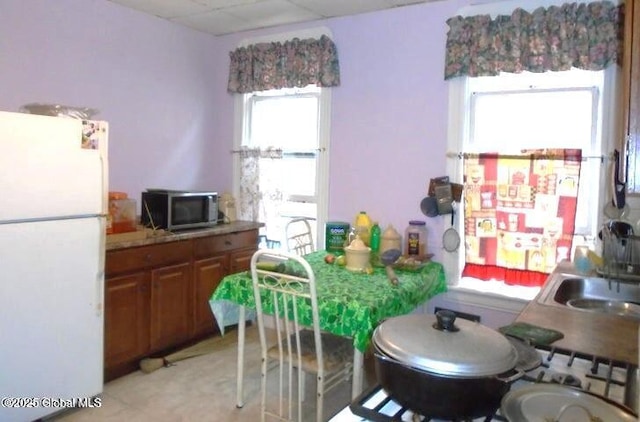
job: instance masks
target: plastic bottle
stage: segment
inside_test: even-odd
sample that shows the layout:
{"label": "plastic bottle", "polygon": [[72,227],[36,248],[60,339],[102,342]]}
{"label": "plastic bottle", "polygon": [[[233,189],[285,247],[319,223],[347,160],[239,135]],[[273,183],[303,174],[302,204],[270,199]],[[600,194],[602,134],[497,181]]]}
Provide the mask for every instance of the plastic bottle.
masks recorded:
{"label": "plastic bottle", "polygon": [[374,222],[371,228],[370,233],[370,242],[371,252],[374,253],[378,253],[380,249],[381,237],[381,231],[380,227],[377,222]]}
{"label": "plastic bottle", "polygon": [[426,222],[419,220],[411,220],[405,232],[405,254],[409,256],[417,256],[426,254],[427,249],[426,247],[427,237]]}
{"label": "plastic bottle", "polygon": [[355,231],[362,241],[368,246],[370,245],[370,237],[371,221],[369,217],[365,211],[360,211],[358,215],[356,216],[354,224]]}

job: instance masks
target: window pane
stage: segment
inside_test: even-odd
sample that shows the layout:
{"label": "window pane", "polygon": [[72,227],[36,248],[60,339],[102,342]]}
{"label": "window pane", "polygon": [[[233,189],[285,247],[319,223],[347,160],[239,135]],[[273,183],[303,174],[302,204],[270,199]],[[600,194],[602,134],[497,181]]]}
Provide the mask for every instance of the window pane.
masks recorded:
{"label": "window pane", "polygon": [[[293,216],[306,216],[317,220],[319,215],[322,220],[326,219],[326,180],[318,181],[318,168],[325,179],[327,175],[326,154],[319,154],[321,145],[326,151],[328,138],[324,136],[320,140],[320,128],[328,128],[326,122],[322,122],[329,114],[322,113],[328,106],[328,92],[314,85],[301,88],[288,88],[257,92],[243,96],[242,140],[240,145],[264,150],[271,147],[282,151],[282,158],[261,158],[257,167],[259,172],[256,195],[260,198],[259,205],[259,220],[266,224],[259,232],[271,240],[282,240],[284,225]],[[316,232],[315,240],[322,241],[324,233]],[[322,196],[322,211],[318,210],[319,204],[318,194]],[[266,242],[267,246],[274,246],[278,242]]]}
{"label": "window pane", "polygon": [[[465,151],[514,153],[527,148],[580,148],[584,156],[599,156],[597,129],[597,110],[599,102],[599,91],[602,79],[583,73],[567,72],[563,75],[556,73],[546,83],[543,75],[506,75],[478,80],[470,79],[469,139]],[[598,185],[600,168],[597,160],[583,160],[578,201],[575,232],[593,236],[594,211],[587,204],[597,203],[598,193],[593,187]]]}
{"label": "window pane", "polygon": [[477,93],[472,96],[472,147],[487,151],[504,151],[505,146],[511,145],[514,149],[556,147],[565,148],[581,148],[586,155],[591,154],[592,144],[592,123],[594,91],[586,89],[579,90],[539,91],[508,93]]}
{"label": "window pane", "polygon": [[318,146],[318,100],[316,96],[293,96],[291,97],[252,97],[253,104],[250,131],[251,145],[263,147],[273,146],[287,150],[298,151],[315,150]]}
{"label": "window pane", "polygon": [[289,158],[285,156],[283,159],[260,159],[260,176],[261,190],[269,190],[276,188],[289,195],[299,195],[314,196],[316,188],[315,180],[316,176],[316,160],[315,156],[310,158]]}

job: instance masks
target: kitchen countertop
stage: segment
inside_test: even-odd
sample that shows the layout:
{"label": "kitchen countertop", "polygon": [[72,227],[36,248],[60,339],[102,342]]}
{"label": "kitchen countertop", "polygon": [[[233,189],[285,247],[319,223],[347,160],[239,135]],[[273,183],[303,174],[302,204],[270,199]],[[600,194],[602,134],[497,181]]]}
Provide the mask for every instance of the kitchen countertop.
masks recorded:
{"label": "kitchen countertop", "polygon": [[[565,307],[552,306],[539,303],[537,296],[525,308],[514,321],[523,322],[561,331],[565,337],[551,344],[558,347],[630,363],[638,366],[638,333],[640,321],[602,313],[581,311]],[[570,272],[574,271],[571,264],[566,262],[558,265],[555,271]]]}
{"label": "kitchen countertop", "polygon": [[[186,230],[173,233],[161,231],[159,235],[147,234],[146,237],[130,239],[126,239],[126,236],[122,237],[126,240],[119,240],[117,235],[112,238],[107,235],[106,248],[107,251],[112,250],[163,243],[190,239],[194,238],[235,233],[238,232],[258,229],[264,226],[264,223],[243,221],[237,221],[227,224],[219,224],[213,227],[209,228]],[[145,236],[143,232],[141,235]]]}

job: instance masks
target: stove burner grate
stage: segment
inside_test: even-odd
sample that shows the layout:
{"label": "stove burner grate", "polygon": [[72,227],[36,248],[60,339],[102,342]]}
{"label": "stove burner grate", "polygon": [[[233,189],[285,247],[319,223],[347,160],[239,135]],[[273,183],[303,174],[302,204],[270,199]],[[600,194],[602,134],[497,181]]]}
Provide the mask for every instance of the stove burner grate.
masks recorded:
{"label": "stove burner grate", "polygon": [[[444,421],[443,419],[431,418],[427,416],[416,414],[412,410],[400,405],[392,398],[387,393],[380,385],[375,385],[361,394],[351,403],[349,407],[352,413],[369,421],[376,422],[429,422]],[[455,420],[449,422],[481,421],[483,422],[496,421],[502,421],[506,422],[506,419],[497,414],[493,414],[482,418]]]}
{"label": "stove burner grate", "polygon": [[[589,355],[552,346],[544,346],[536,345],[535,347],[542,355],[542,366],[528,372],[512,385],[512,390],[533,383],[557,383],[580,388],[588,392],[601,396],[638,413],[638,368],[634,365],[605,358]],[[414,413],[411,409],[403,407],[387,394],[381,385],[375,385],[358,396],[349,406],[351,413],[371,422],[437,422],[443,420]],[[472,419],[473,422],[506,421],[498,408],[494,415]]]}
{"label": "stove burner grate", "polygon": [[582,387],[582,382],[577,378],[570,374],[559,373],[555,373],[551,375],[551,382],[563,385],[580,388]]}

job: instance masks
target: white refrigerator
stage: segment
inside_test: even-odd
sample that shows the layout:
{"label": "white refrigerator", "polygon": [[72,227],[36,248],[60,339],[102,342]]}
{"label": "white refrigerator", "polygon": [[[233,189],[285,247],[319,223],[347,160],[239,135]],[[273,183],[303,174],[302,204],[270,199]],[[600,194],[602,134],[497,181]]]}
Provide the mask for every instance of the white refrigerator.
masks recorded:
{"label": "white refrigerator", "polygon": [[[107,204],[107,126],[105,122],[87,123],[71,118],[0,112],[0,401],[0,421],[29,421],[73,407],[97,406],[103,387],[103,318],[105,235]],[[101,133],[95,133],[96,123]]]}

